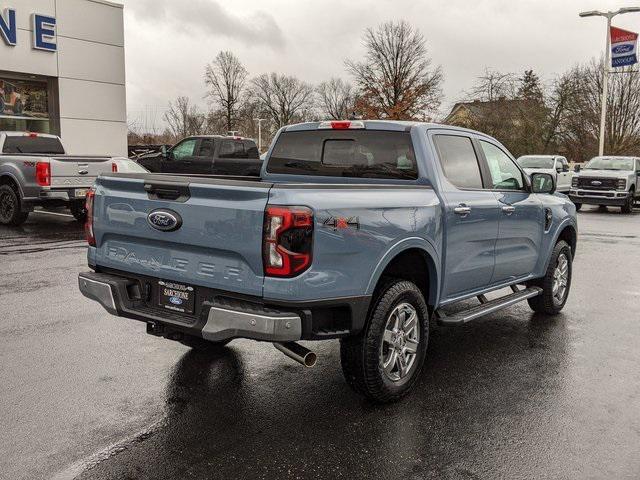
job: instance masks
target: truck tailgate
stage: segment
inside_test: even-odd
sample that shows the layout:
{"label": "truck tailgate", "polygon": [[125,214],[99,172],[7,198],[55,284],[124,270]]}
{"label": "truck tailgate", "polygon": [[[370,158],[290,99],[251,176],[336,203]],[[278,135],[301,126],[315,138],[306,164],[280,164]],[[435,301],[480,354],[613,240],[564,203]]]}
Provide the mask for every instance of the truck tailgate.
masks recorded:
{"label": "truck tailgate", "polygon": [[87,187],[91,187],[97,176],[103,173],[111,172],[112,166],[111,157],[89,157],[67,156],[50,156],[51,174],[51,188]]}
{"label": "truck tailgate", "polygon": [[[225,180],[211,178],[183,177],[147,174],[131,174],[114,176],[102,176],[97,180],[94,207],[94,229],[96,241],[95,263],[99,266],[155,277],[160,279],[253,295],[262,296],[263,280],[262,251],[262,237],[264,214],[271,184],[260,182]],[[159,209],[167,210],[182,221],[180,227],[172,231],[163,231],[152,227],[148,218],[150,213]]]}

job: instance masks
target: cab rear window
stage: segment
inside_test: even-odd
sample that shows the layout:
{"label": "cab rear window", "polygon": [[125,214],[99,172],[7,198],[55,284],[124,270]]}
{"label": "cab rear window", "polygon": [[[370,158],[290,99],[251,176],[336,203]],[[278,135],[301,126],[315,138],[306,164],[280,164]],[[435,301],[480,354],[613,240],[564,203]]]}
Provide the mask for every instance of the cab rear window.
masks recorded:
{"label": "cab rear window", "polygon": [[279,137],[272,151],[267,167],[267,173],[324,176],[396,179],[417,179],[418,172],[415,154],[409,133],[401,132],[366,130],[319,130],[315,131],[305,131],[283,132]]}
{"label": "cab rear window", "polygon": [[28,136],[6,136],[3,148],[3,153],[14,154],[63,154],[65,153],[62,145],[59,139],[50,137]]}

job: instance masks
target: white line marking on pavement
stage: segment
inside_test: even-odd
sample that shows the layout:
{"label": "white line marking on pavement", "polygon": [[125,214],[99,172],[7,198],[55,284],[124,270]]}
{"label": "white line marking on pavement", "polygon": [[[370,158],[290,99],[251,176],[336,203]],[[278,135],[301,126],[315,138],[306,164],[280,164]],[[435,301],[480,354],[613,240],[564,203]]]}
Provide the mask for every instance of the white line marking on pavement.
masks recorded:
{"label": "white line marking on pavement", "polygon": [[73,215],[69,214],[65,214],[56,212],[52,212],[40,210],[34,210],[33,213],[37,213],[53,215],[73,218]]}

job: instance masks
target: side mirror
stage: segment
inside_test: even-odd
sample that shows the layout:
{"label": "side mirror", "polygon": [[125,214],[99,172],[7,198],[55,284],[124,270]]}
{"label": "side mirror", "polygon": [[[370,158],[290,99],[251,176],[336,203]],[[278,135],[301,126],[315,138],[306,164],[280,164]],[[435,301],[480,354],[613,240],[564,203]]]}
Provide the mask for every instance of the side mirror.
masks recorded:
{"label": "side mirror", "polygon": [[562,166],[558,166],[556,169],[557,173],[562,173],[564,171]]}
{"label": "side mirror", "polygon": [[570,170],[568,165],[563,165],[563,169],[562,169],[564,173],[569,172]]}
{"label": "side mirror", "polygon": [[553,194],[556,188],[555,181],[552,175],[545,173],[534,173],[531,175],[532,191],[534,193],[540,193]]}
{"label": "side mirror", "polygon": [[576,164],[574,167],[574,172],[579,173],[581,169],[581,165],[580,164]]}

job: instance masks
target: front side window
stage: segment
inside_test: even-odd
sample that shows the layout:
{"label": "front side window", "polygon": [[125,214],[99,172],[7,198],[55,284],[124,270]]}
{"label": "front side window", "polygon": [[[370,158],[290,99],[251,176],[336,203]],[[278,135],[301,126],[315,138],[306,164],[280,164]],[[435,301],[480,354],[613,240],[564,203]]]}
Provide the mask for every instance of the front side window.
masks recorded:
{"label": "front side window", "polygon": [[172,154],[175,160],[180,160],[186,157],[193,156],[195,148],[197,143],[197,139],[187,139],[182,142],[172,149]]}
{"label": "front side window", "polygon": [[468,137],[453,135],[435,135],[433,138],[437,149],[439,158],[446,177],[452,184],[460,188],[475,188],[479,189],[483,188],[482,179],[478,162],[474,148],[471,139]]}
{"label": "front side window", "polygon": [[488,164],[492,182],[492,188],[500,190],[524,190],[524,180],[521,172],[517,166],[505,152],[496,146],[485,141],[480,141],[480,143]]}

